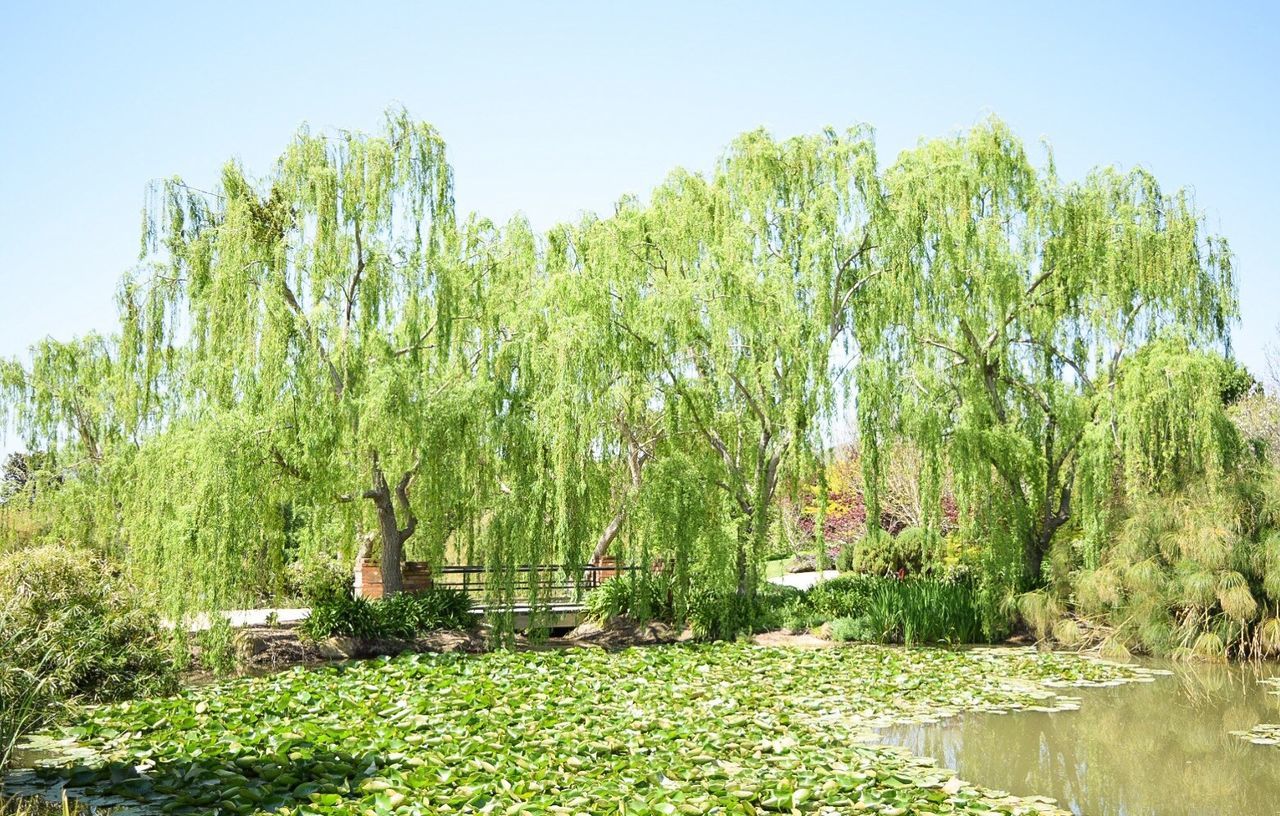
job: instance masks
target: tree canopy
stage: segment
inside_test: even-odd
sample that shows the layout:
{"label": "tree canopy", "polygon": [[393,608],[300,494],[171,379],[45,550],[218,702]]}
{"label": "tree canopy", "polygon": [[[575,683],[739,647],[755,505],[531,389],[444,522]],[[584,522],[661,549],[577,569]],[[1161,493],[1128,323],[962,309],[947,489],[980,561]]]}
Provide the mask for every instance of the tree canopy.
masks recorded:
{"label": "tree canopy", "polygon": [[1220,420],[1218,346],[1225,346],[1237,310],[1229,253],[1184,192],[1166,194],[1147,171],[1095,170],[1076,183],[1060,180],[1050,157],[1038,167],[1006,126],[993,119],[955,137],[925,142],[882,169],[869,127],[778,140],[761,130],[740,136],[708,173],[676,171],[647,198],[624,197],[612,212],[537,233],[522,219],[503,225],[454,212],[452,172],[439,134],[395,111],[377,134],[300,132],[262,178],[231,162],[211,192],[172,179],[155,186],[146,211],[142,260],[120,285],[120,330],[112,337],[46,343],[0,369],[0,401],[31,450],[49,450],[67,485],[41,496],[62,535],[116,549],[178,608],[226,604],[278,588],[284,563],[320,551],[351,555],[362,540],[378,541],[387,590],[397,590],[401,557],[483,564],[500,574],[531,563],[581,567],[612,552],[672,574],[679,605],[708,588],[751,598],[783,498],[821,473],[839,411],[856,413],[872,520],[889,445],[907,439],[922,451],[924,493],[936,496],[944,471],[954,473],[963,527],[987,543],[992,581],[1035,584],[1053,537],[1073,520],[1099,535],[1118,477],[1155,488],[1175,470],[1221,468],[1230,440],[1205,434]]}

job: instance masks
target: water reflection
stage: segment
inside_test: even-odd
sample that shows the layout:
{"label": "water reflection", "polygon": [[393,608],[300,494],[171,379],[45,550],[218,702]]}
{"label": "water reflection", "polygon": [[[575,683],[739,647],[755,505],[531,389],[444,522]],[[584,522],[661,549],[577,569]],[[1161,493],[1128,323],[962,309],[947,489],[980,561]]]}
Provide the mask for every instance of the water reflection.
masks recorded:
{"label": "water reflection", "polygon": [[976,784],[1019,794],[1052,796],[1073,813],[1094,816],[1249,816],[1280,813],[1280,748],[1254,745],[1228,733],[1264,722],[1280,722],[1280,699],[1257,680],[1280,674],[1278,666],[1164,666],[1175,673],[1151,683],[1067,692],[1083,699],[1081,711],[1050,714],[966,715],[937,725],[900,727],[885,731],[885,740],[934,759]]}

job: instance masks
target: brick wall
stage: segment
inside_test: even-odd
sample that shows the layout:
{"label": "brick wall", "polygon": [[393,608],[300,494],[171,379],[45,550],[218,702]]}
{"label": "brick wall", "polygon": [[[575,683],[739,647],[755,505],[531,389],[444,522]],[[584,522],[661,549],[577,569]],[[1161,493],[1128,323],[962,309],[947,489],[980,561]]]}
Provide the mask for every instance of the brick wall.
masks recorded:
{"label": "brick wall", "polygon": [[[360,597],[375,599],[383,597],[383,591],[380,564],[361,561],[357,563],[355,575],[355,594]],[[426,562],[406,562],[402,567],[402,585],[405,592],[421,592],[432,588],[432,581],[430,564]]]}

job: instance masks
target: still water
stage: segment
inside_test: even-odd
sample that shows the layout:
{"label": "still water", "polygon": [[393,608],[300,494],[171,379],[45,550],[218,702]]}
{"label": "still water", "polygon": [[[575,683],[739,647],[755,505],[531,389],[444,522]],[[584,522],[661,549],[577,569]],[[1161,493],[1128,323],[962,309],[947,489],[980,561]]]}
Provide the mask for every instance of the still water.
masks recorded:
{"label": "still water", "polygon": [[1072,813],[1096,816],[1275,816],[1280,813],[1280,746],[1257,746],[1229,733],[1263,723],[1280,723],[1280,698],[1257,680],[1280,675],[1280,666],[1151,665],[1174,672],[1153,682],[1098,689],[1067,690],[1063,693],[1082,699],[1080,711],[1052,713],[970,714],[932,725],[899,726],[884,731],[884,740],[932,758],[974,784],[1018,794],[1051,796]]}

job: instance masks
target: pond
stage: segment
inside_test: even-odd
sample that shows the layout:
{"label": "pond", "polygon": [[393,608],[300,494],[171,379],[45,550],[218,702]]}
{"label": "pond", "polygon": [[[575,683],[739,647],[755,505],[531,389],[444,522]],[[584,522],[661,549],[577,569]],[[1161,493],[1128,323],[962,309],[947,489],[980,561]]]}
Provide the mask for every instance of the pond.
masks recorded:
{"label": "pond", "polygon": [[1280,721],[1280,698],[1258,680],[1280,677],[1280,666],[1147,664],[1173,673],[1154,682],[1071,692],[1082,700],[1080,711],[1065,713],[1018,712],[1011,715],[969,713],[937,724],[890,727],[883,732],[884,741],[934,759],[974,784],[1024,795],[1039,794],[1056,798],[1060,806],[1088,816],[1249,816],[1280,813],[1280,751],[1275,746],[1254,744],[1230,733]]}
{"label": "pond", "polygon": [[876,729],[890,722],[927,722],[963,711],[1051,710],[1065,706],[1073,685],[1149,680],[1149,672],[1026,649],[941,650],[867,646],[819,649],[717,644],[628,649],[617,652],[589,649],[490,653],[482,655],[416,655],[304,669],[186,689],[175,697],[84,709],[63,728],[32,737],[34,768],[16,771],[4,780],[13,795],[57,795],[63,788],[86,803],[129,807],[128,813],[234,814],[505,813],[625,812],[629,816],[669,816],[686,813],[754,814],[765,811],[1039,815],[1053,810],[1043,802],[980,789],[896,748],[875,745]]}
{"label": "pond", "polygon": [[[714,644],[603,651],[588,649],[408,656],[307,668],[186,689],[176,697],[84,709],[66,727],[33,737],[25,768],[4,779],[9,794],[57,796],[63,788],[87,803],[129,807],[128,813],[344,814],[383,813],[586,813],[602,802],[629,815],[879,812],[890,814],[1058,814],[1045,795],[1077,813],[1131,816],[1193,814],[1275,814],[1280,797],[1280,749],[1230,734],[1280,720],[1280,699],[1257,681],[1280,676],[1280,667],[1120,666],[1026,648],[944,650],[865,646],[821,649]],[[1254,737],[1280,744],[1280,735],[1262,729]]]}

